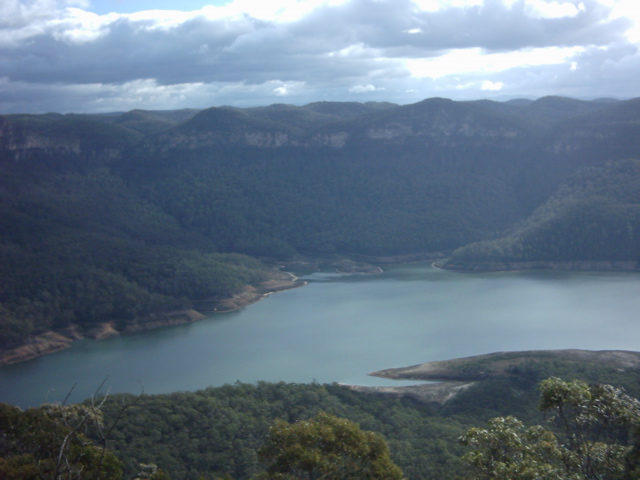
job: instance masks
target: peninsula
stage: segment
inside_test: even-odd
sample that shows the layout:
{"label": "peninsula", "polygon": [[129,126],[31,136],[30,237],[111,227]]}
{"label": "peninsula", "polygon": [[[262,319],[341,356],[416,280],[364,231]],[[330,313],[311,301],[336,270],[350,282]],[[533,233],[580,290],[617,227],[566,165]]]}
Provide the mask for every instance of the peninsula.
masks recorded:
{"label": "peninsula", "polygon": [[420,401],[444,404],[452,399],[461,392],[481,382],[492,378],[517,376],[528,369],[543,362],[560,361],[576,366],[585,365],[598,365],[621,370],[640,368],[640,352],[611,350],[596,351],[568,349],[566,350],[553,350],[510,352],[501,352],[442,361],[435,361],[406,367],[386,369],[370,373],[369,375],[383,378],[399,380],[417,380],[417,385],[393,387],[358,386],[348,385],[347,387],[356,391],[380,395],[413,398]]}

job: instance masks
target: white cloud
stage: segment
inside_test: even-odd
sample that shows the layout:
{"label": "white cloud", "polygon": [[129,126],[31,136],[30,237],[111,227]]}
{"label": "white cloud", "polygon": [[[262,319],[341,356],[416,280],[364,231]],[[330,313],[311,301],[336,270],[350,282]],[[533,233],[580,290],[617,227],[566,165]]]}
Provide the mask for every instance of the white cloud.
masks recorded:
{"label": "white cloud", "polygon": [[407,67],[413,76],[437,78],[450,75],[456,75],[468,73],[498,72],[510,69],[517,68],[565,63],[579,53],[584,51],[584,47],[552,47],[550,48],[540,48],[501,53],[486,54],[479,48],[454,50],[437,57],[425,59],[413,59],[407,60]]}
{"label": "white cloud", "polygon": [[439,0],[413,0],[414,3],[420,10],[428,12],[435,12],[440,10],[443,6]]}
{"label": "white cloud", "polygon": [[632,22],[626,33],[628,39],[631,43],[640,44],[640,11],[637,0],[600,0],[601,3],[609,7],[611,13],[608,19],[613,19],[620,18],[633,21]]}
{"label": "white cloud", "polygon": [[92,42],[109,33],[109,26],[117,17],[116,15],[100,16],[84,10],[76,8],[67,8],[65,17],[47,22],[48,26],[51,27],[51,34],[54,39],[63,41],[67,43],[74,43],[78,44]]}
{"label": "white cloud", "polygon": [[349,92],[356,93],[364,93],[373,92],[377,90],[384,90],[384,88],[376,88],[374,85],[370,84],[366,84],[368,85],[357,85],[350,88],[349,87]]}
{"label": "white cloud", "polygon": [[303,82],[283,82],[279,80],[275,80],[273,81],[267,82],[267,85],[272,85],[272,91],[274,95],[279,96],[288,96],[293,95],[305,86]]}
{"label": "white cloud", "polygon": [[264,21],[280,23],[288,23],[298,21],[308,15],[316,9],[325,6],[339,6],[348,0],[273,0],[267,1],[245,0],[234,0],[225,5],[220,7],[214,6],[207,6],[200,11],[205,14],[208,18],[215,19],[232,17],[237,16],[247,16]]}
{"label": "white cloud", "polygon": [[483,6],[485,2],[484,0],[413,0],[414,4],[422,10],[424,11],[433,12],[450,8],[468,8],[478,6]]}
{"label": "white cloud", "polygon": [[525,7],[527,14],[534,18],[552,18],[573,17],[585,11],[585,4],[581,2],[576,4],[569,2],[563,2],[553,1],[549,2],[544,0],[526,0]]}
{"label": "white cloud", "polygon": [[[77,85],[59,84],[28,84],[24,82],[14,82],[3,76],[0,80],[0,109],[6,111],[32,111],[36,113],[55,111],[63,113],[74,112],[95,112],[126,111],[137,108],[141,105],[155,105],[160,109],[182,108],[191,101],[196,103],[215,93],[215,87],[201,83],[189,83],[169,85],[158,85],[156,81],[151,79],[140,79],[118,85],[97,83]],[[26,108],[35,98],[38,102],[36,108]]]}
{"label": "white cloud", "polygon": [[486,91],[498,91],[503,89],[504,85],[504,83],[500,82],[484,81],[481,86],[481,90]]}
{"label": "white cloud", "polygon": [[156,10],[98,15],[89,11],[86,0],[0,0],[0,71],[6,78],[0,85],[0,111],[29,111],[81,109],[168,108],[207,106],[219,104],[253,105],[270,103],[285,95],[289,103],[322,100],[362,100],[363,95],[382,91],[390,102],[416,101],[428,96],[487,95],[498,92],[502,95],[558,94],[566,91],[583,98],[609,90],[608,96],[637,96],[640,11],[635,0],[276,0],[269,2],[234,0],[223,6],[210,5],[194,11]]}

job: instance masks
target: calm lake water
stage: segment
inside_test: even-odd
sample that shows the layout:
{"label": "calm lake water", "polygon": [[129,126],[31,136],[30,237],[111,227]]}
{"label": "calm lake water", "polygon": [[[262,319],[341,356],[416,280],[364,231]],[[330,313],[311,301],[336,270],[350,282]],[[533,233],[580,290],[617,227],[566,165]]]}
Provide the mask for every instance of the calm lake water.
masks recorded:
{"label": "calm lake water", "polygon": [[366,385],[384,385],[386,381],[367,376],[368,371],[500,351],[565,348],[640,350],[640,275],[628,273],[517,272],[511,273],[467,274],[439,270],[425,265],[402,265],[388,268],[384,274],[371,276],[318,273],[305,277],[310,283],[305,287],[278,293],[235,313],[220,314],[195,324],[167,328],[100,341],[85,340],[64,351],[21,364],[0,368],[0,401],[24,407],[63,399],[75,384],[70,400],[76,402],[91,395],[105,378],[105,392],[159,393],[199,389],[238,381],[337,382]]}

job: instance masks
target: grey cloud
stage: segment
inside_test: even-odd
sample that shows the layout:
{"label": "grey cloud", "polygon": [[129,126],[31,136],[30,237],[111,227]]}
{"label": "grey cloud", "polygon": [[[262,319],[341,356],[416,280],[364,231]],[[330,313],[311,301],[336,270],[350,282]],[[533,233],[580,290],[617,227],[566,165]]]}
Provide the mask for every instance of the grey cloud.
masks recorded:
{"label": "grey cloud", "polygon": [[[197,18],[170,29],[145,29],[145,23],[122,18],[109,25],[107,34],[91,42],[70,44],[54,38],[52,32],[35,37],[3,54],[2,71],[13,79],[34,82],[60,81],[77,82],[120,82],[138,78],[154,78],[163,84],[184,81],[244,80],[258,82],[279,77],[297,79],[306,77],[308,68],[335,77],[338,68],[349,68],[350,61],[355,62],[351,70],[365,72],[373,62],[361,57],[340,59],[326,55],[354,45],[361,45],[370,50],[370,57],[377,53],[387,57],[432,56],[443,50],[455,48],[481,47],[488,50],[513,49],[554,45],[607,44],[619,37],[623,20],[600,22],[593,2],[586,0],[586,12],[573,18],[535,20],[526,17],[521,3],[508,10],[497,0],[487,0],[484,7],[449,9],[433,13],[417,11],[409,0],[380,1],[354,0],[341,6],[322,7],[297,23],[281,25],[247,18],[232,21]],[[422,33],[408,34],[410,28],[420,28]]]}
{"label": "grey cloud", "polygon": [[[448,49],[480,47],[489,50],[506,50],[554,45],[570,46],[575,45],[606,44],[620,39],[622,33],[630,23],[624,19],[602,21],[609,10],[593,0],[584,0],[585,10],[574,17],[539,19],[528,17],[523,1],[516,2],[511,8],[506,8],[501,0],[485,0],[484,5],[467,8],[449,8],[434,12],[417,11],[413,3],[408,0],[373,2],[366,0],[355,0],[342,6],[319,9],[301,22],[295,29],[298,34],[341,39],[343,42],[362,43],[377,49],[398,49],[405,48],[413,54],[420,52],[426,56]],[[419,33],[408,33],[419,28]]]}
{"label": "grey cloud", "polygon": [[[249,28],[245,25],[232,32],[224,22],[208,22],[198,19],[167,31],[161,30],[143,31],[135,23],[122,20],[110,25],[108,34],[96,41],[75,45],[56,40],[49,35],[41,35],[31,39],[28,44],[12,50],[1,62],[2,71],[14,80],[37,82],[117,83],[139,78],[155,78],[162,84],[199,81],[245,81],[259,83],[274,79],[303,80],[309,78],[319,80],[361,74],[381,66],[374,58],[330,58],[322,56],[321,46],[331,42],[316,38],[298,39],[283,29],[257,21]],[[349,43],[335,44],[336,49],[348,47]],[[303,48],[310,44],[310,52]]]}
{"label": "grey cloud", "polygon": [[620,39],[625,20],[602,21],[605,13],[604,9],[594,1],[585,0],[585,10],[574,17],[535,19],[527,16],[523,2],[516,3],[509,9],[505,8],[500,0],[487,0],[484,7],[476,7],[448,12],[444,11],[421,17],[424,33],[420,35],[421,39],[428,44],[445,48],[481,47],[487,50],[509,50],[536,47],[555,46],[568,46],[598,44],[605,44]]}
{"label": "grey cloud", "polygon": [[[473,73],[464,77],[464,83],[474,84],[468,92],[461,90],[461,98],[496,98],[520,96],[534,98],[550,94],[589,99],[601,97],[630,98],[638,95],[636,78],[640,78],[640,57],[636,48],[628,45],[615,45],[605,50],[597,47],[589,47],[575,59],[577,69],[573,70],[570,63],[529,67],[521,67],[490,74]],[[490,92],[478,90],[484,81],[502,82],[504,86],[499,92]],[[451,77],[435,80],[433,85],[437,86],[452,81]],[[447,85],[449,92],[454,85]]]}
{"label": "grey cloud", "polygon": [[[6,107],[13,97],[12,109],[25,106],[51,87],[60,98],[66,96],[73,102],[95,104],[108,101],[115,105],[128,105],[127,99],[119,100],[119,95],[131,95],[132,82],[149,79],[157,87],[199,83],[210,85],[190,92],[196,99],[235,102],[269,102],[274,90],[269,81],[304,83],[307,98],[299,90],[287,97],[287,101],[327,99],[339,99],[359,85],[373,85],[366,93],[367,98],[414,101],[441,91],[483,96],[479,86],[485,80],[505,83],[504,92],[516,87],[535,89],[521,77],[523,69],[484,75],[470,74],[457,85],[455,77],[435,80],[411,78],[403,63],[407,58],[428,58],[456,48],[480,48],[488,52],[517,50],[550,46],[590,46],[583,59],[582,71],[598,78],[611,78],[614,74],[598,68],[598,51],[604,56],[614,55],[613,47],[606,51],[590,48],[624,46],[623,33],[630,23],[626,19],[606,20],[608,11],[594,0],[582,0],[585,10],[574,17],[539,19],[529,17],[521,0],[506,8],[501,0],[485,0],[484,5],[467,8],[449,8],[434,12],[419,11],[411,0],[352,0],[340,5],[320,7],[298,21],[283,23],[260,20],[248,16],[211,20],[201,16],[167,28],[155,28],[152,20],[136,20],[124,16],[102,27],[102,34],[93,40],[74,42],[64,35],[65,22],[46,22],[46,16],[61,15],[54,7],[29,20],[35,22],[32,28],[10,8],[0,30],[0,75],[5,75],[10,83],[0,83],[0,101]],[[529,68],[529,78],[535,78],[541,88],[588,89],[586,74],[582,85],[572,86],[568,76],[566,85],[553,79],[564,79],[565,65]],[[635,72],[636,51],[626,54],[628,67],[618,62],[613,70],[617,76]],[[72,85],[98,85],[73,93]],[[150,103],[155,97],[144,97]]]}

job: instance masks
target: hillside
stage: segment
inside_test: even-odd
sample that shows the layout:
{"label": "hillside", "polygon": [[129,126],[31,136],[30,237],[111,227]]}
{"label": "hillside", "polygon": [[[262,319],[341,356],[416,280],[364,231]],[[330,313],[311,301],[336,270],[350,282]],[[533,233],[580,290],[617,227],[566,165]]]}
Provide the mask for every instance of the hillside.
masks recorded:
{"label": "hillside", "polygon": [[547,351],[501,352],[443,361],[438,361],[405,367],[387,369],[369,373],[373,376],[397,380],[415,380],[417,385],[379,387],[349,386],[352,390],[364,393],[401,398],[405,397],[424,402],[433,402],[443,405],[465,395],[467,390],[478,386],[480,382],[533,375],[537,378],[559,374],[559,372],[546,371],[552,363],[556,365],[551,368],[558,368],[561,364],[565,376],[588,368],[595,369],[597,365],[604,370],[637,371],[640,367],[640,353],[628,351],[547,350]]}
{"label": "hillside", "polygon": [[603,166],[582,168],[576,172],[572,179],[529,217],[511,230],[508,235],[500,239],[471,244],[454,251],[451,259],[442,264],[448,268],[476,269],[553,268],[563,266],[576,269],[585,268],[637,269],[640,259],[640,163],[637,159],[607,163]]}
{"label": "hillside", "polygon": [[226,107],[170,112],[136,110],[112,115],[0,115],[0,347],[3,351],[39,342],[49,334],[70,339],[160,325],[159,317],[195,318],[192,309],[217,308],[249,287],[256,289],[274,275],[267,265],[314,255],[338,263],[346,256],[389,257],[442,256],[456,250],[449,267],[494,268],[500,252],[500,262],[590,262],[591,268],[609,268],[638,261],[638,165],[635,159],[640,148],[640,101],[590,102],[548,96],[532,102],[456,102],[436,97],[411,105],[318,102],[303,106],[279,105],[243,109]]}
{"label": "hillside", "polygon": [[[104,407],[106,421],[114,419],[124,404],[131,404],[116,424],[109,445],[124,463],[125,474],[134,475],[139,463],[155,463],[174,478],[198,478],[202,475],[218,478],[227,475],[237,479],[253,478],[265,468],[259,461],[256,453],[264,442],[270,427],[277,418],[292,422],[311,418],[321,411],[356,421],[363,429],[382,434],[389,446],[393,461],[399,465],[407,478],[443,480],[458,478],[465,472],[460,458],[463,451],[459,438],[469,427],[482,425],[488,418],[513,414],[530,424],[548,424],[537,407],[539,396],[538,385],[541,380],[553,376],[560,376],[567,380],[580,379],[592,383],[602,382],[625,388],[630,395],[638,396],[638,366],[640,352],[549,351],[545,352],[514,352],[437,362],[449,372],[469,370],[466,375],[484,379],[462,390],[443,404],[406,394],[406,387],[399,387],[399,393],[382,395],[374,389],[362,393],[340,385],[268,383],[227,385],[223,387],[163,395],[117,395],[108,397]],[[496,375],[478,375],[479,370],[488,367],[495,371]],[[405,376],[426,378],[413,367]]]}

